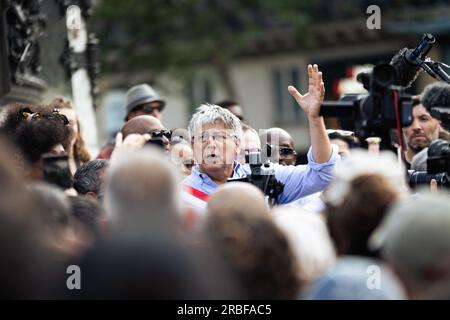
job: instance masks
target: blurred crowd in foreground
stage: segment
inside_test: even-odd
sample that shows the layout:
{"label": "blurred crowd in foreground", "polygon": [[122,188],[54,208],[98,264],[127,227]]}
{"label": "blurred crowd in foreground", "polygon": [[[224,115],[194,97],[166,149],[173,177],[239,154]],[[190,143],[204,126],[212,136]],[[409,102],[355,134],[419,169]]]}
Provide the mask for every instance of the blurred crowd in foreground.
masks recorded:
{"label": "blurred crowd in foreground", "polygon": [[186,128],[166,129],[162,117],[165,102],[149,85],[141,84],[128,90],[125,123],[117,135],[95,158],[85,149],[76,112],[69,100],[59,97],[44,105],[10,104],[3,109],[0,131],[0,212],[1,298],[105,299],[450,299],[450,198],[448,192],[433,180],[421,189],[410,190],[406,177],[407,168],[426,165],[426,148],[439,138],[448,140],[448,132],[429,112],[430,105],[450,105],[450,85],[434,83],[415,99],[412,125],[403,129],[406,150],[402,157],[390,151],[356,148],[357,136],[352,132],[327,128],[319,111],[324,97],[324,86],[318,66],[309,65],[309,91],[301,95],[294,86],[287,88],[308,118],[311,146],[307,155],[308,165],[297,165],[297,154],[292,136],[280,127],[256,131],[246,122],[251,118],[237,102],[227,101],[199,106]]}

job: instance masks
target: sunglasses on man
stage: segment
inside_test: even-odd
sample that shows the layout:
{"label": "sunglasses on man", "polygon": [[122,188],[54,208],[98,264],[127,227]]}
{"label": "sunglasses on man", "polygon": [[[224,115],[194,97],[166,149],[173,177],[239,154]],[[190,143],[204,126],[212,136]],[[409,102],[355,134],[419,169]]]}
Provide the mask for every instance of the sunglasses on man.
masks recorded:
{"label": "sunglasses on man", "polygon": [[297,153],[294,149],[287,147],[277,147],[273,145],[267,143],[266,146],[267,150],[267,154],[270,158],[271,157],[274,150],[278,149],[278,151],[279,155],[284,157],[295,156],[297,155]]}
{"label": "sunglasses on man", "polygon": [[155,109],[159,111],[160,112],[162,112],[164,108],[164,105],[160,104],[152,106],[151,104],[145,104],[140,106],[139,106],[133,109],[133,111],[139,112],[139,111],[147,113],[152,113]]}
{"label": "sunglasses on man", "polygon": [[171,140],[172,136],[172,131],[170,130],[154,130],[149,132],[150,136],[151,134],[151,139],[161,139],[164,137],[165,137],[169,140]]}
{"label": "sunglasses on man", "polygon": [[297,155],[296,151],[294,149],[287,147],[280,147],[279,150],[279,155],[282,156],[286,157],[293,156]]}

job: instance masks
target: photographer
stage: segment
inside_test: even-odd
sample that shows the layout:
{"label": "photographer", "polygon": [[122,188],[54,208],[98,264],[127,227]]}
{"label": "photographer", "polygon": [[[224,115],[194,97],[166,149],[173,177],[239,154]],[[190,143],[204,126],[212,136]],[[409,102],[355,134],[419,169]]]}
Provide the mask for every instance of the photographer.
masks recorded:
{"label": "photographer", "polygon": [[[219,185],[226,183],[229,178],[243,178],[251,174],[250,165],[241,165],[236,160],[241,144],[241,125],[239,119],[228,111],[218,106],[210,105],[204,105],[199,108],[190,121],[189,130],[194,152],[194,157],[198,165],[193,167],[191,175],[183,181],[186,191],[183,195],[186,202],[200,210],[205,210],[207,197],[215,191]],[[308,116],[312,146],[308,154],[309,163],[305,166],[282,166],[274,163],[275,178],[284,184],[284,189],[277,199],[279,203],[287,203],[310,194],[323,190],[331,179],[333,174],[334,165],[338,159],[337,148],[332,148],[326,132],[323,119],[319,114],[320,108],[324,95],[324,86],[321,73],[316,65],[308,65],[309,81],[309,91],[304,95],[300,94],[294,87],[290,86],[288,90]]]}

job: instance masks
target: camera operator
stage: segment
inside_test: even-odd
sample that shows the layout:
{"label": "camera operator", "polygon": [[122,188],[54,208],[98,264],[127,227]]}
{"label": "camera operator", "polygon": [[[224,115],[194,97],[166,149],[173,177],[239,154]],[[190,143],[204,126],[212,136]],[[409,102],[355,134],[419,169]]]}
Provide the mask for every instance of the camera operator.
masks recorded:
{"label": "camera operator", "polygon": [[421,151],[429,146],[431,143],[439,138],[440,126],[439,120],[433,118],[429,111],[429,109],[425,107],[422,101],[426,96],[430,87],[427,87],[424,91],[422,98],[414,97],[413,100],[413,109],[412,113],[413,117],[413,123],[409,126],[402,129],[405,137],[406,149],[405,158],[409,165],[415,156]]}
{"label": "camera operator", "polygon": [[[244,178],[250,174],[251,170],[249,164],[241,165],[236,160],[241,144],[241,125],[239,119],[228,111],[218,106],[210,105],[202,105],[191,119],[189,126],[189,133],[192,138],[194,157],[198,165],[194,166],[191,175],[182,181],[186,190],[183,194],[183,198],[196,209],[204,211],[208,196],[214,192],[219,185],[226,183],[229,178]],[[280,204],[289,202],[324,189],[332,178],[334,166],[338,158],[337,149],[332,147],[327,135],[323,118],[319,115],[320,107],[324,97],[324,84],[317,65],[308,65],[309,81],[309,91],[304,95],[300,94],[294,87],[290,86],[288,90],[308,116],[312,146],[308,154],[308,166],[282,166],[274,163],[275,178],[284,184],[284,189],[277,199]]]}

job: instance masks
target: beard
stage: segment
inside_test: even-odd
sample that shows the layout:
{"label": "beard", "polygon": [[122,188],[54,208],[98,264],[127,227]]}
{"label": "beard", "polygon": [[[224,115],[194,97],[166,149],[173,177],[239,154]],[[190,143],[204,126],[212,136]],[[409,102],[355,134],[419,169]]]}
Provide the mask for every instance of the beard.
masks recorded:
{"label": "beard", "polygon": [[408,147],[416,153],[417,153],[428,147],[429,147],[430,143],[427,141],[428,142],[422,141],[424,142],[420,142],[414,143],[408,142]]}

